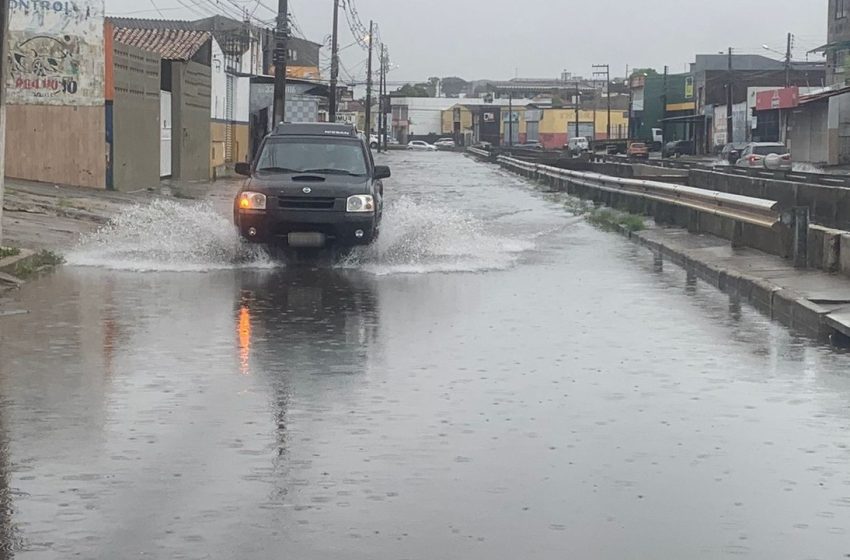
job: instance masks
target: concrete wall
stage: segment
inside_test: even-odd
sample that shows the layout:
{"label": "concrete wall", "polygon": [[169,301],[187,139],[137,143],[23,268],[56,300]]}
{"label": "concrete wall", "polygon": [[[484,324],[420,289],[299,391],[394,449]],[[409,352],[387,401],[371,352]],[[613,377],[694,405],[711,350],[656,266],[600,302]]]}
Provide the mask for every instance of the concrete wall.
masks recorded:
{"label": "concrete wall", "polygon": [[790,206],[806,206],[810,208],[812,222],[826,227],[850,230],[850,188],[834,187],[733,175],[692,169],[689,173],[689,185],[696,187],[778,201]]}
{"label": "concrete wall", "polygon": [[160,152],[160,56],[131,46],[115,43],[113,47],[114,77],[112,168],[113,188],[121,191],[158,185],[160,180],[159,172]]}
{"label": "concrete wall", "polygon": [[106,172],[107,150],[105,139],[105,106],[12,105],[6,105],[6,176],[29,180],[101,188],[106,188]]}
{"label": "concrete wall", "polygon": [[210,67],[193,62],[184,63],[175,61],[171,64],[172,78],[172,113],[173,122],[172,161],[173,177],[182,180],[207,180],[211,177],[210,157],[211,153],[210,126],[211,102],[210,98],[211,82]]}

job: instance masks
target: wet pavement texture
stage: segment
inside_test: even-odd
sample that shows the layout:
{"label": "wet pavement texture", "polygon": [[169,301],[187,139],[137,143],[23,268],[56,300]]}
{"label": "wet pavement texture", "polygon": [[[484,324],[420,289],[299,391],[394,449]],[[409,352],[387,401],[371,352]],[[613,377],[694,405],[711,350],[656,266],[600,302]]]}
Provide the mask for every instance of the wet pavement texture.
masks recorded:
{"label": "wet pavement texture", "polygon": [[398,153],[387,156],[395,177],[386,183],[388,207],[380,242],[337,263],[279,264],[234,246],[232,229],[207,206],[197,209],[202,242],[156,233],[158,220],[174,218],[167,207],[124,219],[105,237],[67,255],[70,264],[18,291],[6,306],[30,311],[0,319],[0,558],[375,559],[723,558],[840,558],[850,554],[850,358],[774,324],[756,311],[615,234],[600,232],[569,212],[562,197],[457,154]]}

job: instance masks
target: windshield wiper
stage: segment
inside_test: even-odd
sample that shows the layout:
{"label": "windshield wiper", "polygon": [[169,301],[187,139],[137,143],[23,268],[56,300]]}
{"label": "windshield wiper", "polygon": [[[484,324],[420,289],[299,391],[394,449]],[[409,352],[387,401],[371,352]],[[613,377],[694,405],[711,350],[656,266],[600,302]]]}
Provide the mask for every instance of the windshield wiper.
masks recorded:
{"label": "windshield wiper", "polygon": [[286,173],[299,173],[302,171],[294,169],[282,167],[271,166],[269,167],[264,167],[257,170],[260,171],[266,171]]}
{"label": "windshield wiper", "polygon": [[303,173],[311,173],[334,174],[354,176],[361,176],[365,174],[359,174],[348,170],[340,169],[322,168],[320,169],[308,169],[303,171]]}

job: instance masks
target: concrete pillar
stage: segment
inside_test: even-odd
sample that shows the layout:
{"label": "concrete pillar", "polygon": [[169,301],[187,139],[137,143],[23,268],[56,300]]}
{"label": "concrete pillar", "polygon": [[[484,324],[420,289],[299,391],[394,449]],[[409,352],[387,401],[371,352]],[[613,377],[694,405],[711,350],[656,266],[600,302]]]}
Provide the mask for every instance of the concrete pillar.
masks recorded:
{"label": "concrete pillar", "polygon": [[688,226],[687,228],[690,233],[700,233],[700,216],[699,211],[691,209],[688,212]]}
{"label": "concrete pillar", "polygon": [[795,207],[794,211],[793,236],[793,258],[794,266],[798,268],[806,268],[807,264],[809,217],[810,209],[807,207]]}
{"label": "concrete pillar", "polygon": [[839,261],[839,271],[845,275],[850,276],[850,233],[842,233],[840,236]]}
{"label": "concrete pillar", "polygon": [[733,230],[732,235],[731,244],[733,248],[739,248],[744,246],[743,241],[744,233],[743,229],[744,225],[743,222],[735,221],[733,225]]}
{"label": "concrete pillar", "polygon": [[824,271],[831,272],[835,272],[839,271],[841,250],[841,233],[837,231],[828,231],[824,233],[823,245],[823,258],[822,267]]}

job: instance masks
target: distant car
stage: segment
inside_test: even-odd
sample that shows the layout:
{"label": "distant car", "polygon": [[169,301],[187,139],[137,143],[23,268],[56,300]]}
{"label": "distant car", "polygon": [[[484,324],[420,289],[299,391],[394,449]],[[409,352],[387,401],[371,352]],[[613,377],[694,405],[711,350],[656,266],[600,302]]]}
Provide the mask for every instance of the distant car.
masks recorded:
{"label": "distant car", "polygon": [[763,168],[775,170],[792,170],[792,165],[791,154],[786,146],[781,143],[771,143],[764,142],[760,143],[748,143],[742,152],[739,160],[737,161],[736,166],[746,168]]}
{"label": "distant car", "polygon": [[434,144],[437,148],[445,148],[449,149],[455,147],[455,142],[452,138],[444,137],[446,138],[441,138],[437,140]]}
{"label": "distant car", "polygon": [[721,160],[728,162],[731,165],[735,165],[738,161],[747,145],[742,143],[728,143],[721,149],[720,156]]}
{"label": "distant car", "polygon": [[649,159],[649,150],[648,146],[644,143],[640,142],[633,142],[628,145],[627,151],[627,155],[629,158],[640,159]]}
{"label": "distant car", "polygon": [[527,149],[538,150],[543,150],[545,149],[543,145],[539,142],[525,142],[527,143],[520,144],[516,147]]}
{"label": "distant car", "polygon": [[411,141],[406,145],[408,150],[433,151],[437,151],[437,147],[424,141],[415,140]]}
{"label": "distant car", "polygon": [[370,134],[369,139],[369,144],[370,148],[375,149],[379,148],[379,139],[378,135]]}
{"label": "distant car", "polygon": [[684,155],[694,155],[694,146],[693,142],[684,140],[678,140],[676,141],[672,141],[665,144],[662,150],[662,158],[678,157]]}
{"label": "distant car", "polygon": [[590,150],[590,143],[586,137],[577,137],[573,138],[570,138],[567,145],[565,146],[570,155],[575,156],[579,155]]}

